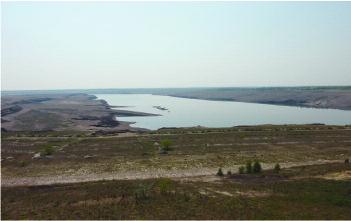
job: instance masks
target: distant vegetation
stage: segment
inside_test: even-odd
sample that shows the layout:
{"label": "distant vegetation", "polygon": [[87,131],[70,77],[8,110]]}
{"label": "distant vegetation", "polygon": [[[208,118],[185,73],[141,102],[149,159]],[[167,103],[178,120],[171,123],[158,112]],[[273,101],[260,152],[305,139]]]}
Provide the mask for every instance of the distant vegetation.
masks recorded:
{"label": "distant vegetation", "polygon": [[[257,160],[255,160],[253,164],[251,161],[248,161],[245,166],[240,166],[238,169],[238,173],[241,174],[245,174],[243,173],[250,174],[257,174],[262,172],[262,168],[261,163]],[[217,173],[215,174],[218,176],[224,176],[223,171],[222,173],[222,168],[219,168]],[[274,168],[275,173],[276,172],[279,172],[280,169],[280,165],[278,164],[276,164]],[[231,176],[232,174],[231,170],[230,169],[227,173],[228,176]]]}

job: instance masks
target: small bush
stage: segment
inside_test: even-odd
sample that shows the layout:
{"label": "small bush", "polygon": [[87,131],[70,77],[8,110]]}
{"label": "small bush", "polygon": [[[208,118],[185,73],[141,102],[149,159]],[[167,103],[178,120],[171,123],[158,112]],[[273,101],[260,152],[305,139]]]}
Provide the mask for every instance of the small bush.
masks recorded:
{"label": "small bush", "polygon": [[251,161],[248,161],[246,164],[246,173],[251,174],[253,171],[252,165]]}
{"label": "small bush", "polygon": [[281,169],[280,165],[278,164],[279,163],[275,164],[274,168],[274,172],[277,173],[279,173]]}
{"label": "small bush", "polygon": [[217,173],[217,176],[223,176],[224,175],[221,168],[220,167]]}
{"label": "small bush", "polygon": [[41,155],[47,156],[48,155],[52,155],[54,152],[54,148],[50,145],[46,145],[48,146],[45,146],[41,152]]}
{"label": "small bush", "polygon": [[166,139],[167,140],[162,140],[160,143],[161,147],[163,151],[169,151],[171,150],[171,146],[172,142],[170,140]]}
{"label": "small bush", "polygon": [[170,180],[172,179],[167,178],[163,178],[158,181],[158,186],[160,190],[160,193],[163,194],[167,194],[171,192],[173,185],[172,181]]}
{"label": "small bush", "polygon": [[229,171],[227,171],[227,175],[230,176],[232,175],[232,173],[229,169]]}
{"label": "small bush", "polygon": [[244,174],[245,170],[245,167],[244,166],[240,166],[239,169],[239,174]]}
{"label": "small bush", "polygon": [[254,173],[260,173],[262,170],[261,163],[260,165],[259,161],[255,161],[253,165],[253,170],[252,168],[253,172]]}
{"label": "small bush", "polygon": [[27,164],[23,161],[20,161],[19,165],[21,166],[19,167],[25,167],[26,165]]}
{"label": "small bush", "polygon": [[350,162],[348,158],[346,159],[345,159],[344,163],[347,164],[351,163]]}

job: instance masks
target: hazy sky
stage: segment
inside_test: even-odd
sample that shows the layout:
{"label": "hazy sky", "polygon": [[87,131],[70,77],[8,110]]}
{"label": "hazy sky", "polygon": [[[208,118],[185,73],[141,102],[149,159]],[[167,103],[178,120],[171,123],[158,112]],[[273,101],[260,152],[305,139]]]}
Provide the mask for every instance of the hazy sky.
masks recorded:
{"label": "hazy sky", "polygon": [[107,2],[103,3],[81,2],[2,2],[1,78],[2,76],[2,90],[25,89],[108,88],[145,87],[234,86],[321,85],[351,85],[351,2],[196,2],[163,2],[145,3]]}

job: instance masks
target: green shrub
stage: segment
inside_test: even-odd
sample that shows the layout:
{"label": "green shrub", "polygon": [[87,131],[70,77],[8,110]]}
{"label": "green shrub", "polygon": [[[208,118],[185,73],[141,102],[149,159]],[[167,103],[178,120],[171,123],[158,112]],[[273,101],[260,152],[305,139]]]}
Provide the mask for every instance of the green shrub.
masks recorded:
{"label": "green shrub", "polygon": [[224,175],[221,168],[220,167],[217,173],[217,176],[223,176]]}
{"label": "green shrub", "polygon": [[44,147],[41,152],[41,155],[47,156],[48,155],[52,155],[54,153],[54,149],[53,146],[49,145],[48,145]]}
{"label": "green shrub", "polygon": [[262,167],[260,163],[258,163],[260,162],[256,160],[253,165],[253,170],[252,168],[254,174],[255,173],[260,173],[262,171]]}
{"label": "green shrub", "polygon": [[167,178],[163,178],[158,181],[158,186],[160,190],[161,195],[162,194],[166,194],[170,193],[173,187],[173,184],[171,179]]}
{"label": "green shrub", "polygon": [[163,151],[167,151],[166,152],[171,150],[171,146],[172,142],[170,140],[166,139],[167,140],[161,140],[160,144]]}
{"label": "green shrub", "polygon": [[276,163],[274,167],[274,171],[275,173],[279,173],[281,169],[280,165],[277,163]]}
{"label": "green shrub", "polygon": [[246,163],[246,173],[251,174],[253,172],[252,163],[253,162],[249,161]]}
{"label": "green shrub", "polygon": [[239,169],[239,174],[244,174],[245,170],[245,167],[244,166],[240,166]]}
{"label": "green shrub", "polygon": [[25,167],[26,165],[27,164],[23,161],[20,161],[20,167]]}

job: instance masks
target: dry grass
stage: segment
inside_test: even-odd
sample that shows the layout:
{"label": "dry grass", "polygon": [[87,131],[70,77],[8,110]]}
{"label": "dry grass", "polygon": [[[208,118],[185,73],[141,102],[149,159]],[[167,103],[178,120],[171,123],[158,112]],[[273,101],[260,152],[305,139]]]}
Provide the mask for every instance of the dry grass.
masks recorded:
{"label": "dry grass", "polygon": [[[272,171],[266,171],[262,174],[255,177],[255,182],[248,178],[238,182],[233,178],[224,177],[214,182],[204,182],[200,180],[189,180],[185,182],[160,179],[89,182],[83,183],[42,186],[2,188],[2,209],[1,214],[3,219],[348,219],[351,214],[351,202],[350,198],[351,186],[351,180],[329,180],[316,178],[315,174],[322,175],[350,170],[350,165],[341,164],[329,164],[283,169],[280,174],[272,174]],[[284,178],[269,182],[264,178],[268,176],[279,176]],[[145,192],[145,196],[136,198],[136,193],[140,193],[141,187]],[[302,179],[295,179],[301,175],[306,177]]]}
{"label": "dry grass", "polygon": [[[53,180],[57,179],[62,180],[62,176],[83,181],[91,176],[90,180],[103,179],[122,179],[149,178],[161,176],[176,177],[203,175],[211,174],[220,167],[224,168],[224,173],[228,170],[237,171],[238,166],[249,160],[259,159],[262,163],[264,169],[271,168],[276,162],[280,163],[282,167],[340,161],[351,156],[351,132],[350,127],[314,125],[291,125],[289,126],[264,126],[209,129],[201,128],[163,130],[126,137],[115,136],[95,137],[89,134],[73,134],[61,132],[29,133],[3,133],[2,142],[2,174],[3,180],[18,178],[36,179],[40,177],[46,180]],[[159,143],[166,138],[172,141],[172,151],[168,151],[168,154],[159,154],[159,147],[154,145],[155,141]],[[54,151],[51,156],[40,159],[31,159],[35,154],[39,152],[47,145],[53,146]]]}

